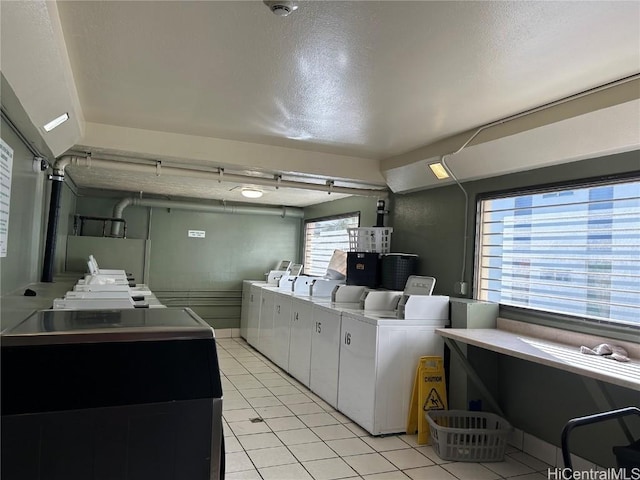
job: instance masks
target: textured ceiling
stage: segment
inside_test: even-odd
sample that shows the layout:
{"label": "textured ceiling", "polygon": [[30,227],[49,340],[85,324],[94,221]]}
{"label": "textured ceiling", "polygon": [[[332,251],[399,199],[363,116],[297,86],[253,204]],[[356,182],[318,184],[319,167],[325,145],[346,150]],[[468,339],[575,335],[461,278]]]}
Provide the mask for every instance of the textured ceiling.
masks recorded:
{"label": "textured ceiling", "polygon": [[639,32],[640,8],[638,2],[434,2],[302,1],[297,12],[286,18],[276,17],[259,1],[136,2],[76,1],[57,4],[84,114],[87,121],[153,130],[281,145],[307,147],[382,160],[457,133],[638,72],[640,68]]}
{"label": "textured ceiling", "polygon": [[[2,71],[32,119],[48,118],[57,106],[38,99],[55,86],[71,99],[69,110],[76,113],[78,134],[68,148],[88,152],[202,164],[211,168],[225,167],[271,175],[279,173],[354,182],[363,186],[380,186],[384,181],[381,164],[408,155],[485,124],[640,72],[640,3],[624,1],[483,1],[300,1],[298,10],[286,19],[273,15],[261,1],[36,1],[30,2],[2,2]],[[169,195],[226,199],[235,184],[211,185],[154,177],[136,178],[118,171],[100,173],[69,169],[79,187],[135,191],[143,189]],[[324,201],[326,194],[281,189],[269,196],[269,203],[303,205]],[[30,74],[37,65],[48,65],[49,76]],[[66,125],[49,135],[51,140],[65,133]],[[56,155],[63,142],[50,140]]]}

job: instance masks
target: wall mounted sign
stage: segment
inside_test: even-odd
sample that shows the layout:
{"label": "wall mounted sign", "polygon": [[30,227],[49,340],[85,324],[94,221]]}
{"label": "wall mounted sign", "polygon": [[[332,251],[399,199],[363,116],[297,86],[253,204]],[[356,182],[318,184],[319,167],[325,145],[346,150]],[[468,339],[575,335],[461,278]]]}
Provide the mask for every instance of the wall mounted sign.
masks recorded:
{"label": "wall mounted sign", "polygon": [[195,230],[189,230],[188,233],[188,237],[199,238],[205,238],[205,231]]}

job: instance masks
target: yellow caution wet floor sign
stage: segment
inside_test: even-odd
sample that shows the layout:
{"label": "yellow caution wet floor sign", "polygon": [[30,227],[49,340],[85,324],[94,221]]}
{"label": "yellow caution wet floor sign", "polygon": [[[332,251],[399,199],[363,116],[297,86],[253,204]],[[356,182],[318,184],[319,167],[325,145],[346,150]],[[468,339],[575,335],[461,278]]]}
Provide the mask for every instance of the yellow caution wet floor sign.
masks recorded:
{"label": "yellow caution wet floor sign", "polygon": [[445,381],[443,361],[442,357],[436,356],[425,356],[420,358],[416,371],[415,379],[407,423],[406,434],[413,434],[418,433],[418,444],[427,444],[429,441],[429,426],[424,414],[429,410],[442,410],[447,409],[446,386]]}

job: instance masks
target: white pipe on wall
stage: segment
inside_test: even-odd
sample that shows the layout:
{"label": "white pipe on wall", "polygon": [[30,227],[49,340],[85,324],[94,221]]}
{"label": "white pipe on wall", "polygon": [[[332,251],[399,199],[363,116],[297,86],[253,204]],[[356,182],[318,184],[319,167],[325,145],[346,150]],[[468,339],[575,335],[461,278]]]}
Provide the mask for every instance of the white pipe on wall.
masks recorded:
{"label": "white pipe on wall", "polygon": [[55,162],[53,169],[64,176],[64,169],[69,165],[101,168],[144,173],[148,173],[158,176],[167,175],[174,176],[202,178],[209,178],[216,181],[226,181],[258,185],[301,189],[340,193],[352,195],[381,197],[386,196],[388,192],[386,188],[376,189],[370,189],[335,186],[332,181],[322,184],[260,177],[228,173],[221,170],[214,172],[184,167],[164,166],[158,162],[154,164],[148,164],[100,159],[90,157],[83,157],[67,155],[62,157]]}
{"label": "white pipe on wall", "polygon": [[[386,197],[388,191],[384,189],[370,189],[335,186],[332,181],[322,184],[285,180],[278,178],[267,178],[225,173],[221,168],[217,172],[207,171],[184,167],[162,166],[159,161],[154,164],[129,162],[70,155],[66,155],[59,158],[53,165],[54,173],[60,176],[64,176],[65,168],[70,165],[153,174],[157,176],[165,175],[186,177],[207,178],[217,181],[226,181],[278,187],[294,188],[363,196]],[[303,210],[295,208],[258,207],[229,205],[210,205],[191,202],[183,202],[134,198],[123,199],[114,206],[113,218],[121,218],[125,208],[130,205],[205,211],[217,213],[271,215],[285,217],[304,218]],[[112,236],[120,236],[120,222],[112,222]]]}
{"label": "white pipe on wall", "polygon": [[[288,207],[279,208],[275,207],[241,206],[235,205],[213,205],[182,201],[175,201],[159,199],[143,199],[132,197],[125,197],[114,206],[113,213],[113,218],[122,218],[124,209],[131,205],[156,208],[168,208],[197,211],[202,211],[212,213],[267,215],[274,216],[300,218],[304,217],[303,209]],[[120,236],[120,222],[113,222],[111,232],[112,236]]]}

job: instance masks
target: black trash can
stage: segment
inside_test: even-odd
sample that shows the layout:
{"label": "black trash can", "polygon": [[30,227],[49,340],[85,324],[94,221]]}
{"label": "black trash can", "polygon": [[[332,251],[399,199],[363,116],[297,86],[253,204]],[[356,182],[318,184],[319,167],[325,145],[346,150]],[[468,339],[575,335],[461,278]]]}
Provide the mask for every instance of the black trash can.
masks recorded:
{"label": "black trash can", "polygon": [[417,274],[418,264],[418,255],[401,253],[389,253],[382,256],[381,267],[381,287],[390,290],[404,290],[408,277]]}

